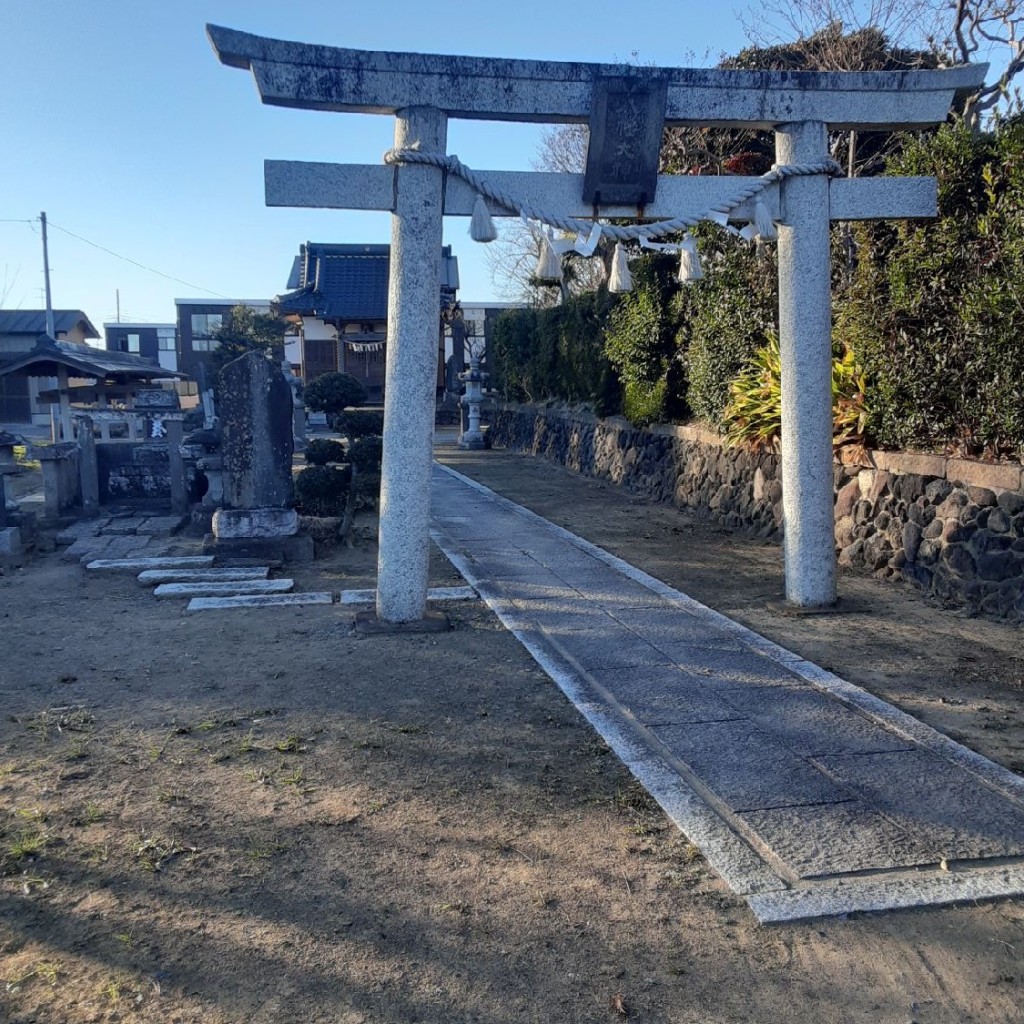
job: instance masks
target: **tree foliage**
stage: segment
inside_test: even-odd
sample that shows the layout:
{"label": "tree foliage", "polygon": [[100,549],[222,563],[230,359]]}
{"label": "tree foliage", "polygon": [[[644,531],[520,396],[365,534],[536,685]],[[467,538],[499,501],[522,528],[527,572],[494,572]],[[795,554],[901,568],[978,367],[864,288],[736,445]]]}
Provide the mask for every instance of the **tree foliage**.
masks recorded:
{"label": "tree foliage", "polygon": [[274,310],[264,313],[240,304],[235,306],[216,333],[217,348],[211,354],[211,366],[215,380],[219,378],[220,372],[226,364],[252,351],[260,353],[272,359],[275,350],[282,350],[288,323]]}
{"label": "tree foliage", "polygon": [[317,377],[306,386],[304,397],[306,407],[315,412],[324,412],[330,416],[342,413],[347,407],[360,405],[366,401],[367,393],[363,385],[352,375],[334,371]]}

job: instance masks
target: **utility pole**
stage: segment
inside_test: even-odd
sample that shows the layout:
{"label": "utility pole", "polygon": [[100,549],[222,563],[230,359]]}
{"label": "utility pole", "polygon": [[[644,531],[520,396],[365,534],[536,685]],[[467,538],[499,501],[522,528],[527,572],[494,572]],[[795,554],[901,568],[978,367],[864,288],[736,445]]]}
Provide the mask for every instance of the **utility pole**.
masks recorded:
{"label": "utility pole", "polygon": [[119,289],[116,289],[116,322],[120,323],[121,319],[120,312],[120,306]]}
{"label": "utility pole", "polygon": [[55,330],[51,296],[49,263],[48,258],[47,227],[46,212],[41,212],[40,217],[43,249],[45,294],[46,326],[46,331],[49,337],[55,337]]}

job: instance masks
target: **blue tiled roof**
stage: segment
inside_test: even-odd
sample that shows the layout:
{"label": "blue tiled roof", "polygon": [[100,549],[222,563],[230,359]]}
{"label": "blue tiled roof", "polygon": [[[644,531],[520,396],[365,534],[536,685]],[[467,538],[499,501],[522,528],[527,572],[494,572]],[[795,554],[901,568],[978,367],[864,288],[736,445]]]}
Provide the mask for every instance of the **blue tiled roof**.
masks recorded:
{"label": "blue tiled roof", "polygon": [[357,320],[381,320],[386,318],[390,258],[388,245],[355,245],[306,243],[302,248],[288,284],[297,289],[279,298],[281,310],[326,319]]}
{"label": "blue tiled roof", "polygon": [[[300,254],[294,262],[288,284],[290,291],[277,298],[281,312],[299,314],[327,320],[382,320],[386,318],[390,264],[390,246],[382,244],[343,244],[306,242],[300,249]],[[446,246],[444,263],[445,285],[450,288],[458,288],[456,260]]]}

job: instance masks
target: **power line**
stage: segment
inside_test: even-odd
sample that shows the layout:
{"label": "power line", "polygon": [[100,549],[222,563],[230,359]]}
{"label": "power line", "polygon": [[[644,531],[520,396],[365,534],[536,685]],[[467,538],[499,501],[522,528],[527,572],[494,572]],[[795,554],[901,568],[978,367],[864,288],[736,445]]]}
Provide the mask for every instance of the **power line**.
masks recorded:
{"label": "power line", "polygon": [[123,255],[73,232],[49,220],[49,226],[57,229],[70,236],[112,256],[146,271],[196,290],[221,298],[229,298],[214,291],[165,273]]}

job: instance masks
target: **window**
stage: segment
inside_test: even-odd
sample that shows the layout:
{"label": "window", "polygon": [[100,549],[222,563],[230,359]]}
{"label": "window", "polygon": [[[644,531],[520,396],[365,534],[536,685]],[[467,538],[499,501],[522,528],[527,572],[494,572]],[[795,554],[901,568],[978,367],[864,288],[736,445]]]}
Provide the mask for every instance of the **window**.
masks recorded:
{"label": "window", "polygon": [[194,338],[192,345],[193,351],[207,352],[216,350],[219,346],[219,341],[212,338]]}
{"label": "window", "polygon": [[140,334],[126,334],[127,350],[130,353],[140,353]]}
{"label": "window", "polygon": [[158,349],[161,351],[176,351],[176,331],[172,328],[157,328]]}
{"label": "window", "polygon": [[[191,326],[193,338],[210,338],[223,326],[223,314],[191,314]],[[199,346],[194,344],[193,347],[202,350]]]}

